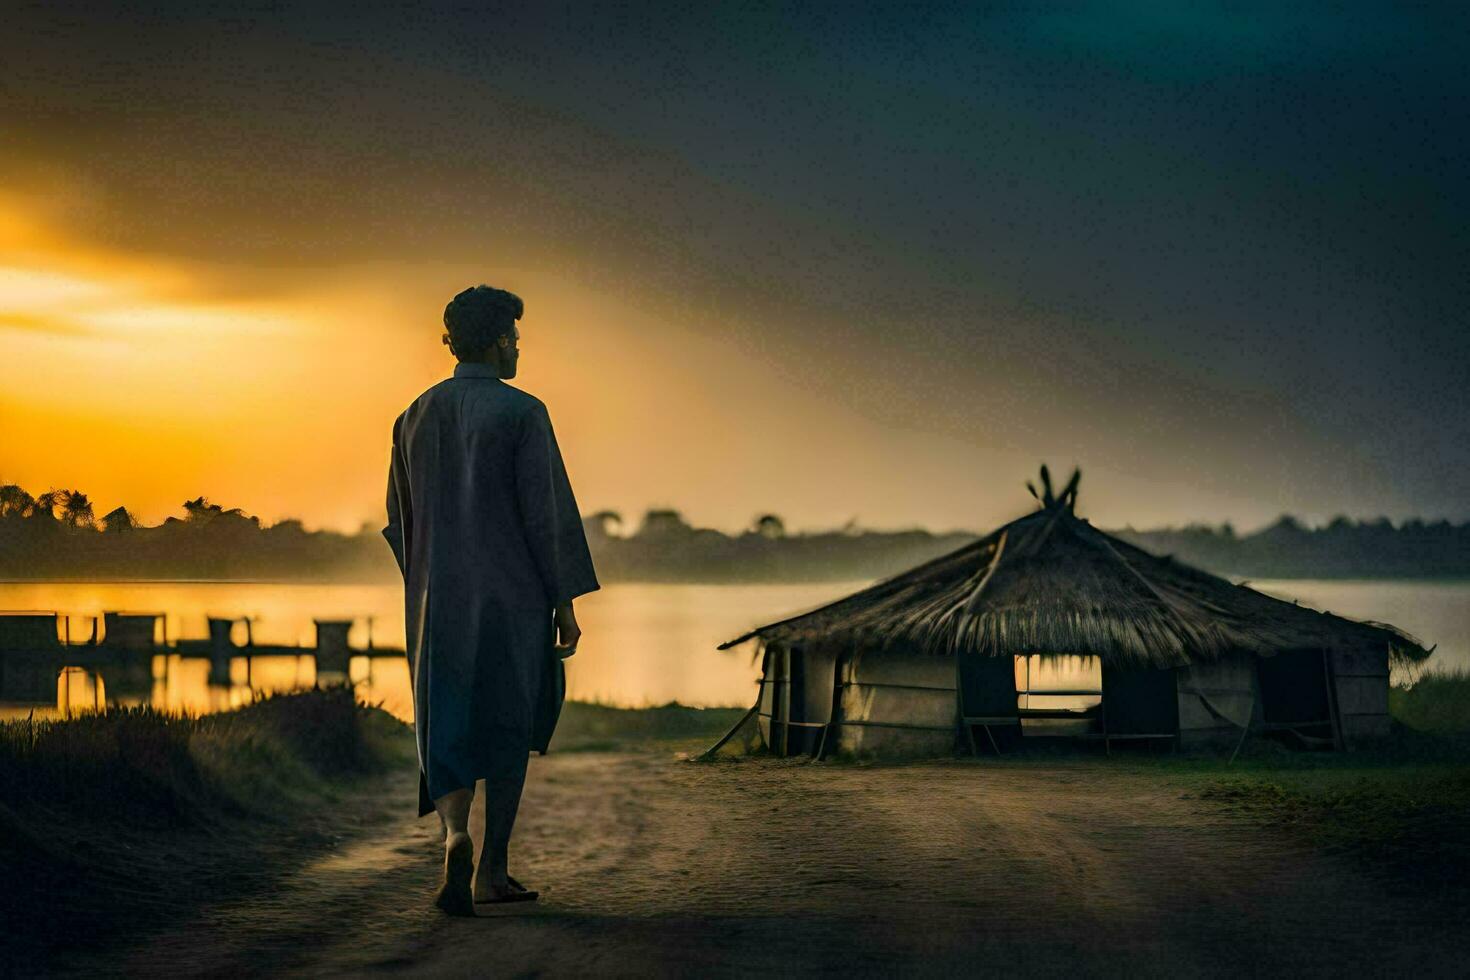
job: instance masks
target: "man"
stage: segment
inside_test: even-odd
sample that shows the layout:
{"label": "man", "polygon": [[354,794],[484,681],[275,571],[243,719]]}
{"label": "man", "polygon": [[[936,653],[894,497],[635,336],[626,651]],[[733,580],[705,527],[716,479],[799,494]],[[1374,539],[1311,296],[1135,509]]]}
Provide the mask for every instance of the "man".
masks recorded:
{"label": "man", "polygon": [[[599,589],[576,503],[544,403],[501,380],[516,377],[522,300],[510,292],[481,285],[460,292],[444,310],[445,342],[459,362],[451,376],[423,392],[395,421],[387,497],[388,523],[384,530],[405,582],[406,645],[412,678],[420,777],[420,816],[436,809],[446,827],[444,877],[434,904],[451,915],[474,915],[474,902],[523,901],[537,897],[507,873],[508,846],[531,749],[545,753],[565,692],[562,659],[574,653],[581,634],[573,610],[574,597]],[[467,824],[477,778],[486,782],[485,829],[477,867]]]}

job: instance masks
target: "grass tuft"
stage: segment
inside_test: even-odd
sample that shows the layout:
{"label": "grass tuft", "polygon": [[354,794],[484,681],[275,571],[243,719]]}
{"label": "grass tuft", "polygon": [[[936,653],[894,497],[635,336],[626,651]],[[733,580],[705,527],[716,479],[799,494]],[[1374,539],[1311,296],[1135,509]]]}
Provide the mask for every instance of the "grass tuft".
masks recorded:
{"label": "grass tuft", "polygon": [[1419,731],[1445,733],[1470,733],[1470,670],[1462,669],[1428,672],[1417,678],[1411,685],[1390,688],[1389,703],[1391,715],[1407,727]]}
{"label": "grass tuft", "polygon": [[[267,697],[232,712],[184,718],[147,708],[126,708],[67,720],[0,723],[0,864],[8,873],[0,904],[7,927],[0,936],[0,961],[43,967],[58,950],[104,943],[188,910],[201,893],[219,897],[240,881],[262,882],[269,872],[260,850],[269,843],[274,854],[289,851],[289,840],[322,833],[304,814],[316,814],[349,781],[404,764],[415,752],[406,727],[381,711],[356,704],[351,687],[341,686]],[[187,887],[209,881],[208,889]]]}
{"label": "grass tuft", "polygon": [[741,708],[701,708],[686,706],[673,701],[663,705],[639,708],[624,708],[592,702],[569,701],[564,704],[551,746],[551,751],[600,751],[631,747],[632,743],[646,743],[652,741],[688,743],[716,741],[749,710]]}

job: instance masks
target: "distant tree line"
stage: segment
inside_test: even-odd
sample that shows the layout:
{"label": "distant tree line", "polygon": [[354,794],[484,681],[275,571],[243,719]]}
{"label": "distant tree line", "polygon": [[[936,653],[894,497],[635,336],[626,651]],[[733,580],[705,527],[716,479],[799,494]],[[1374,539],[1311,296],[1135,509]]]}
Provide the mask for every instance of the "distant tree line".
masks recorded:
{"label": "distant tree line", "polygon": [[[161,525],[143,526],[122,506],[97,519],[87,495],[77,490],[53,489],[34,497],[17,485],[0,486],[0,578],[18,580],[252,579],[273,581],[398,582],[400,573],[379,530],[365,525],[357,534],[306,530],[298,519],[284,520],[268,526],[239,508],[226,509],[202,496],[182,503],[183,517],[170,516]],[[778,515],[762,514],[739,536],[690,526],[676,510],[649,510],[635,533],[623,537],[621,516],[607,510],[589,516],[583,522],[601,580],[736,582],[859,579],[891,574],[965,544],[974,537],[963,533],[936,535],[920,530],[893,532],[861,531],[853,525],[827,533],[788,535]]]}
{"label": "distant tree line", "polygon": [[745,531],[735,535],[690,526],[676,509],[647,510],[637,530],[624,536],[622,519],[616,511],[601,511],[583,519],[599,576],[605,581],[700,582],[821,581],[839,579],[867,579],[893,574],[974,541],[975,535],[964,532],[936,534],[923,530],[885,532],[859,529],[853,521],[842,528],[823,532],[788,534],[779,515],[759,514]]}
{"label": "distant tree line", "polygon": [[[398,582],[398,569],[378,529],[366,525],[355,534],[305,529],[300,521],[288,518],[265,527],[259,518],[199,497],[181,503],[183,515],[154,526],[143,526],[122,506],[98,518],[89,497],[81,491],[55,488],[34,496],[14,484],[0,486],[0,578],[15,580],[245,579],[324,582]],[[790,534],[778,514],[758,514],[744,532],[733,534],[691,526],[676,509],[651,509],[631,532],[616,511],[599,511],[582,519],[602,582],[771,582],[877,578],[893,574],[970,543],[976,536],[967,532],[877,531],[859,528],[854,520],[835,530]],[[1285,516],[1261,532],[1241,537],[1228,524],[1145,531],[1127,529],[1113,533],[1150,551],[1224,574],[1258,578],[1343,577],[1450,577],[1470,575],[1470,524],[1409,520],[1396,527],[1386,519],[1358,523],[1340,517],[1316,529]]]}
{"label": "distant tree line", "polygon": [[1387,517],[1358,522],[1340,515],[1321,527],[1309,528],[1292,516],[1283,516],[1267,527],[1250,535],[1238,536],[1230,524],[1144,531],[1128,529],[1112,533],[1147,550],[1223,574],[1256,578],[1339,578],[1470,577],[1470,522],[1456,525],[1444,520],[1429,522],[1414,518],[1395,526]]}
{"label": "distant tree line", "polygon": [[364,581],[385,578],[385,571],[398,572],[382,536],[305,530],[300,520],[283,520],[267,527],[238,508],[226,509],[201,497],[182,503],[183,517],[170,517],[157,526],[143,526],[122,506],[97,519],[87,495],[77,490],[53,489],[34,497],[14,484],[0,486],[0,578],[37,580],[232,579]]}

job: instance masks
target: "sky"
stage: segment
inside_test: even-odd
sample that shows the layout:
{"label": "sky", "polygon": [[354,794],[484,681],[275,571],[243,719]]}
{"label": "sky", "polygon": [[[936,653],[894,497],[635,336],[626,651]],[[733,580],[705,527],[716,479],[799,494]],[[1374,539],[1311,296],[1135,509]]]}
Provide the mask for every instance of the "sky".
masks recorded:
{"label": "sky", "polygon": [[985,529],[1034,507],[1023,485],[1041,463],[1083,470],[1079,512],[1108,527],[1230,521],[1247,530],[1281,515],[1470,519],[1470,130],[1469,17],[1457,6],[1130,3],[1022,7],[736,4],[461,7],[150,4],[107,13],[55,4],[7,4],[0,62],[0,482],[84,489],[102,513],[121,503],[152,524],[198,495],[263,517],[343,530],[382,526],[392,419],[454,365],[440,338],[443,305],[463,287],[485,281],[524,298],[519,385],[547,402],[582,511],[678,507],[693,523],[734,531],[773,511],[791,527]]}

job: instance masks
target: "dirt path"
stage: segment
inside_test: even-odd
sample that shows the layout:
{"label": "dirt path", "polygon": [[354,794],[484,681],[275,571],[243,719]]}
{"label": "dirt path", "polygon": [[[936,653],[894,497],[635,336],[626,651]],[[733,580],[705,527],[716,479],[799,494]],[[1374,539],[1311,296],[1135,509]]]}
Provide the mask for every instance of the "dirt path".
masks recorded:
{"label": "dirt path", "polygon": [[1464,910],[1417,909],[1358,869],[1187,798],[1164,777],[1088,764],[1006,767],[953,763],[860,767],[757,761],[698,766],[659,755],[554,754],[534,761],[513,846],[513,873],[543,893],[540,902],[487,911],[475,922],[438,917],[429,907],[438,851],[436,823],[402,820],[294,876],[270,898],[215,909],[151,950],[148,962],[184,962],[197,972],[406,973],[509,976],[808,973],[1179,975],[1302,974],[1464,975],[1470,968]]}

